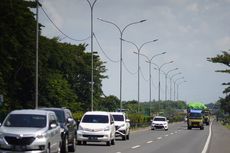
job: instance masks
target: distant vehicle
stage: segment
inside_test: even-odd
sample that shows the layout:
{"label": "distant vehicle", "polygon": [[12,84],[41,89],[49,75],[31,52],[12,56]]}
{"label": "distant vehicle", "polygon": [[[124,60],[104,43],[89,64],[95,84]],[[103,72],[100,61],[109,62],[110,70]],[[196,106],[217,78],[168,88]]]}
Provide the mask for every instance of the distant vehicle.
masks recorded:
{"label": "distant vehicle", "polygon": [[126,113],[120,112],[113,112],[111,113],[114,119],[115,126],[116,130],[116,136],[119,137],[119,136],[122,137],[122,140],[127,140],[125,139],[129,140],[130,130],[130,121],[125,114]]}
{"label": "distant vehicle", "polygon": [[207,125],[211,124],[210,123],[210,110],[208,109],[204,109],[206,110],[203,110],[204,117],[203,118],[203,122]]}
{"label": "distant vehicle", "polygon": [[83,116],[79,124],[78,130],[77,133],[77,141],[79,145],[83,142],[84,146],[87,142],[106,142],[106,145],[109,146],[112,144],[113,146],[115,143],[115,128],[113,116],[109,113],[107,112],[93,111],[91,112],[86,112]]}
{"label": "distant vehicle", "polygon": [[187,126],[188,130],[189,130],[193,128],[200,128],[200,130],[203,130],[204,129],[203,122],[203,117],[202,110],[196,110],[190,109],[192,110],[188,110],[188,115]]}
{"label": "distant vehicle", "polygon": [[153,130],[158,129],[164,129],[166,132],[168,129],[168,121],[166,117],[160,116],[155,116],[152,121],[151,125],[151,129]]}
{"label": "distant vehicle", "polygon": [[47,152],[45,153],[55,152],[59,153],[61,148],[61,142],[60,127],[57,120],[55,113],[51,111],[37,110],[15,110],[8,114],[0,128],[0,153],[25,152],[33,152],[40,153]]}
{"label": "distant vehicle", "polygon": [[203,111],[207,108],[203,103],[199,102],[190,102],[187,107],[187,129],[189,130],[193,128],[200,128],[200,130],[203,130],[204,128],[203,121],[204,123],[204,116]]}
{"label": "distant vehicle", "polygon": [[65,108],[41,108],[42,110],[46,110],[55,112],[56,115],[59,122],[61,126],[61,133],[62,143],[61,152],[64,153],[71,152],[75,152],[76,136],[77,129],[77,125],[74,119],[73,118],[72,114],[70,110]]}

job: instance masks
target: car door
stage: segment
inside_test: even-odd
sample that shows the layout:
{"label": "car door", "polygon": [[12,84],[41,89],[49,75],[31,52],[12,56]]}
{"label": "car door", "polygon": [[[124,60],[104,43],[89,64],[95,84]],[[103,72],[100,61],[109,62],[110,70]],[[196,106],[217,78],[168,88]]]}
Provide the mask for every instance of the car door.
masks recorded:
{"label": "car door", "polygon": [[113,140],[115,137],[115,133],[116,129],[115,128],[114,119],[112,115],[110,113],[109,119],[110,117],[110,126],[112,137]]}
{"label": "car door", "polygon": [[[50,114],[49,117],[49,131],[48,129],[49,134],[50,144],[50,148],[51,152],[56,152],[59,147],[60,139],[60,130],[57,119],[55,115],[56,114]],[[50,126],[52,125],[57,125],[54,127]]]}
{"label": "car door", "polygon": [[69,140],[73,141],[72,140],[74,139],[75,133],[75,124],[76,124],[74,120],[70,111],[66,110],[65,112],[66,116],[66,120],[69,134]]}

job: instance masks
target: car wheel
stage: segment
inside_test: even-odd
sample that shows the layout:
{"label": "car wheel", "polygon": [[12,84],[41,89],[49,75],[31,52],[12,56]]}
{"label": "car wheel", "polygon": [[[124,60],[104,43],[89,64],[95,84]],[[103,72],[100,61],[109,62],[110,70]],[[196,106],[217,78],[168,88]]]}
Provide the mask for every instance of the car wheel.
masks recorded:
{"label": "car wheel", "polygon": [[68,151],[68,141],[67,136],[65,136],[62,144],[61,153],[67,153]]}
{"label": "car wheel", "polygon": [[108,140],[106,143],[107,146],[110,146],[111,144],[110,140],[109,142]]}
{"label": "car wheel", "polygon": [[111,141],[111,145],[115,145],[115,139],[114,139],[112,140]]}
{"label": "car wheel", "polygon": [[126,137],[127,140],[129,140],[130,136],[129,132],[128,135]]}
{"label": "car wheel", "polygon": [[68,147],[70,148],[68,148],[70,152],[75,152],[75,148],[76,140],[74,136],[71,146]]}
{"label": "car wheel", "polygon": [[81,141],[77,141],[77,145],[81,145]]}
{"label": "car wheel", "polygon": [[126,135],[124,135],[123,137],[122,135],[122,140],[124,140],[125,142],[126,138]]}

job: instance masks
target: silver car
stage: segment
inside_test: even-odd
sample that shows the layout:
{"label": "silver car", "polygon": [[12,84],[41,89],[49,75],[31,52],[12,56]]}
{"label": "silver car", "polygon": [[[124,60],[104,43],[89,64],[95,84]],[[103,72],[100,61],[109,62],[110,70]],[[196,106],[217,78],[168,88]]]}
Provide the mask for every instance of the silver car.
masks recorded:
{"label": "silver car", "polygon": [[0,128],[0,152],[3,153],[52,153],[60,153],[61,142],[60,127],[56,117],[55,113],[51,111],[37,110],[15,110],[8,114]]}

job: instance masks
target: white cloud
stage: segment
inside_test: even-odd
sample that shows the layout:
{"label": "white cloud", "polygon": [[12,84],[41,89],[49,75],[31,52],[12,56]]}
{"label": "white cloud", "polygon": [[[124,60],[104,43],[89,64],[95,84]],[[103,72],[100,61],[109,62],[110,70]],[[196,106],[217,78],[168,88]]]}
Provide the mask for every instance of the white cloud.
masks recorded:
{"label": "white cloud", "polygon": [[188,5],[186,9],[193,12],[199,12],[200,11],[200,7],[197,3],[193,3],[193,4]]}

